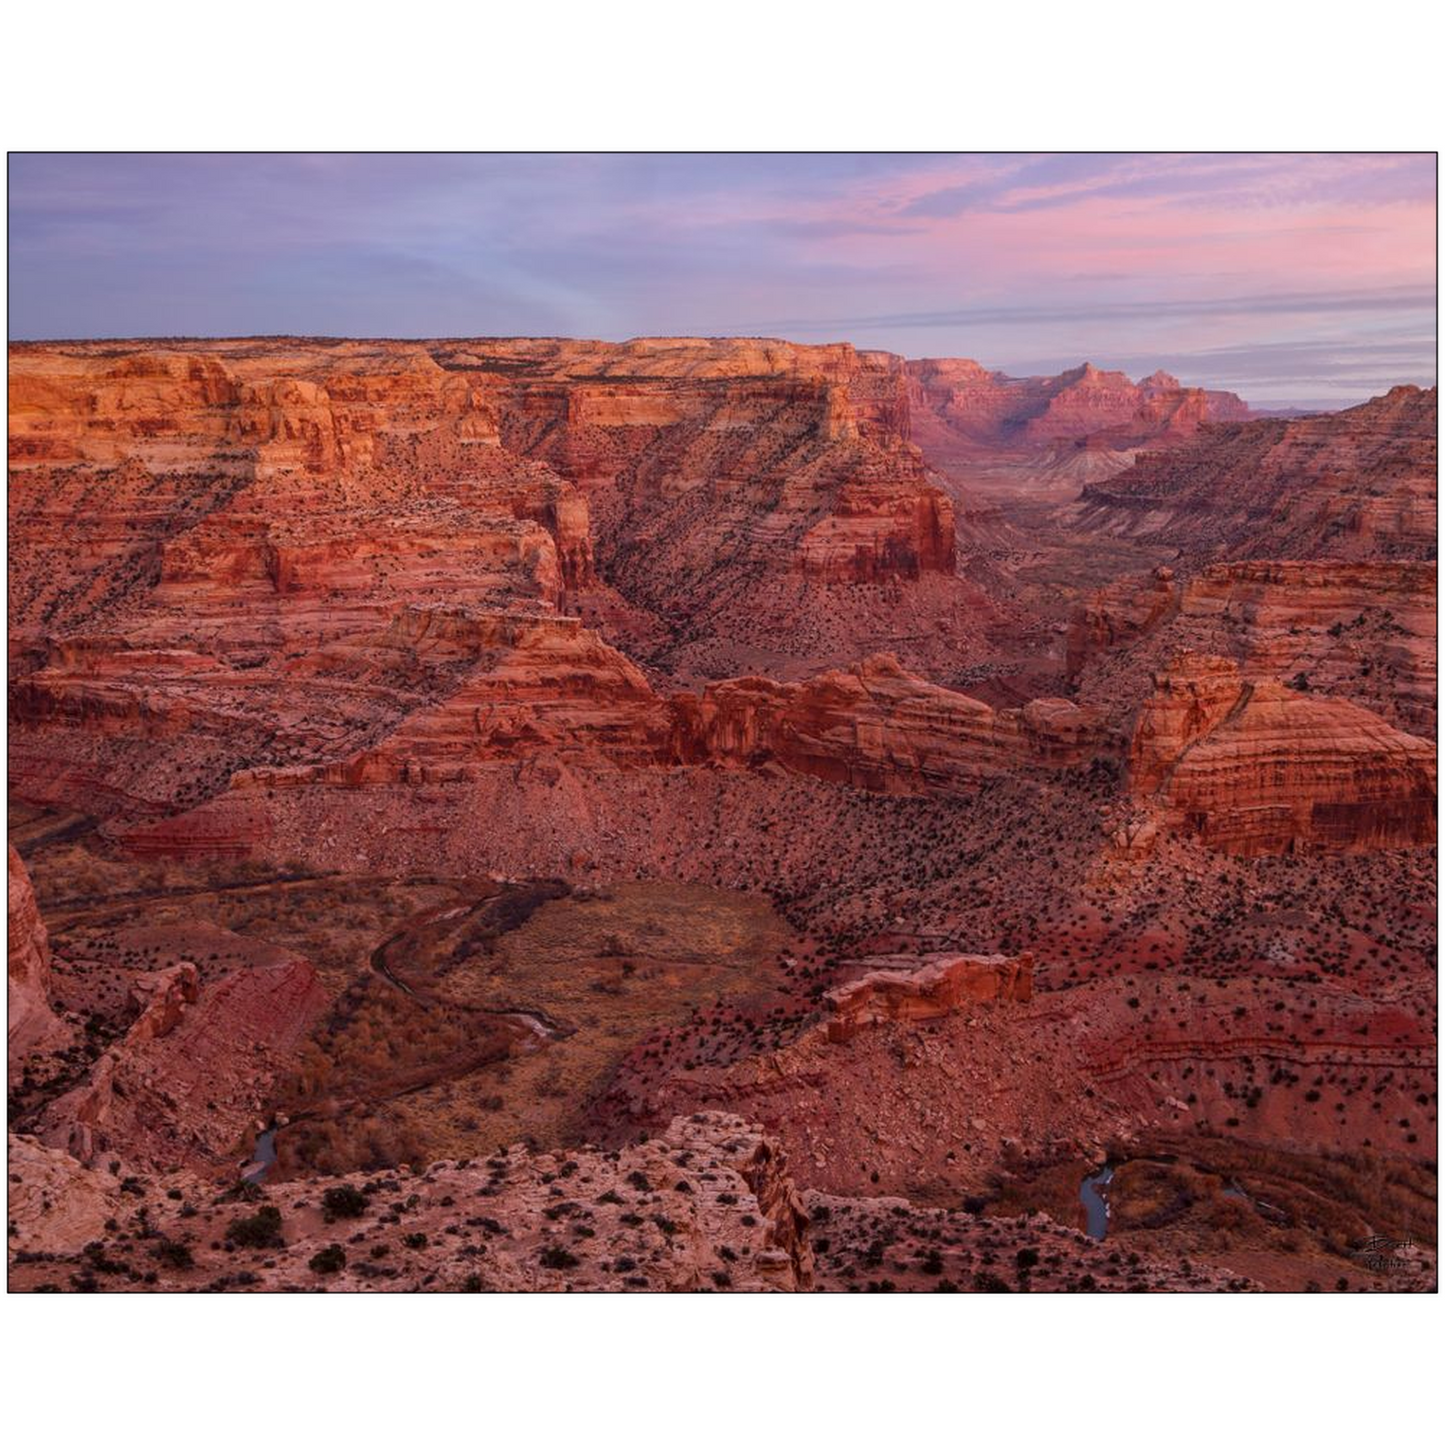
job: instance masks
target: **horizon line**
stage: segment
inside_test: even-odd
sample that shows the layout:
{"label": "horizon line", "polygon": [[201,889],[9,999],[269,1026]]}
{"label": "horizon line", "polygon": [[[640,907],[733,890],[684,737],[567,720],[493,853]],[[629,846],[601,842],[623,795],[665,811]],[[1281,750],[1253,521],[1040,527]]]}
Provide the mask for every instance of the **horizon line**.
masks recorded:
{"label": "horizon line", "polygon": [[[1010,380],[1033,380],[1054,377],[1085,368],[1117,373],[1136,385],[1131,373],[1135,368],[1100,366],[1085,358],[1057,372],[1020,370],[1011,372],[1006,366],[992,366],[972,356],[943,353],[913,356],[883,347],[861,345],[847,338],[825,341],[798,341],[782,335],[758,333],[640,333],[620,339],[553,333],[501,333],[390,335],[283,331],[234,333],[171,333],[53,337],[7,337],[8,348],[77,345],[295,341],[300,342],[398,344],[516,342],[520,341],[567,342],[621,347],[640,342],[761,342],[812,350],[849,346],[855,353],[892,356],[906,363],[937,361],[970,361],[990,374]],[[1370,384],[1367,398],[1342,405],[1322,401],[1265,397],[1256,402],[1246,400],[1247,383],[1234,387],[1188,383],[1162,363],[1152,369],[1175,377],[1182,389],[1233,394],[1256,412],[1281,411],[1328,412],[1349,410],[1404,386],[1427,392],[1438,387],[1438,379],[1393,381],[1380,390]]]}

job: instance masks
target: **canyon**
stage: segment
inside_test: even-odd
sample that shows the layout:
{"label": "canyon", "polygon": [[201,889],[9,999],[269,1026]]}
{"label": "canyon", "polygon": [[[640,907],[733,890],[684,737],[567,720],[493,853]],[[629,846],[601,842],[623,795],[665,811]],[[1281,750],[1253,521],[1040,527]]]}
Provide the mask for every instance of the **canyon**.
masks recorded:
{"label": "canyon", "polygon": [[[10,345],[9,925],[10,1277],[13,1289],[720,1290],[1431,1288],[1434,1246],[1408,1271],[1374,1274],[1353,1252],[1370,1235],[1435,1237],[1436,393],[1408,386],[1335,414],[1257,417],[1237,395],[1093,368],[1015,379],[971,361],[750,338],[347,340],[277,337]],[[1122,1202],[1107,1242],[1088,1237],[1078,1184],[1108,1159]]]}

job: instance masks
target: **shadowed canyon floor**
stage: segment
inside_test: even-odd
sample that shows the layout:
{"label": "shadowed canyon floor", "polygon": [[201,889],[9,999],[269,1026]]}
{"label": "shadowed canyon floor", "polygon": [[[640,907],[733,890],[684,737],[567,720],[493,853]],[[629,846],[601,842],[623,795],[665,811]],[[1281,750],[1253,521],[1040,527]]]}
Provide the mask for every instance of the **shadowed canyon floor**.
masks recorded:
{"label": "shadowed canyon floor", "polygon": [[[1378,1290],[1434,1287],[1436,1134],[1435,394],[1409,387],[1331,417],[1253,418],[1240,398],[1083,367],[1054,378],[1008,378],[972,363],[758,340],[269,340],[17,344],[10,347],[10,1282],[18,1289]],[[1080,1185],[1108,1162],[1106,1237],[1090,1238]]]}

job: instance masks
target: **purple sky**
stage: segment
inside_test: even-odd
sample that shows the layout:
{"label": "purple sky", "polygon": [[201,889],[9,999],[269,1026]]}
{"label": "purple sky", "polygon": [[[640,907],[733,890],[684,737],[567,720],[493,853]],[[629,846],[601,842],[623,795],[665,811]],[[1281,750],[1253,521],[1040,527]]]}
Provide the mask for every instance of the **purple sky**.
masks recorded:
{"label": "purple sky", "polygon": [[1398,382],[1434,382],[1436,164],[1433,155],[529,155],[525,156],[12,155],[9,169],[11,338],[296,333],[364,336],[758,334],[808,341],[844,340],[914,356],[967,356],[1016,374],[1058,371],[1086,359],[1140,376],[1162,365],[1190,383],[1236,389],[1257,405],[1347,406]]}

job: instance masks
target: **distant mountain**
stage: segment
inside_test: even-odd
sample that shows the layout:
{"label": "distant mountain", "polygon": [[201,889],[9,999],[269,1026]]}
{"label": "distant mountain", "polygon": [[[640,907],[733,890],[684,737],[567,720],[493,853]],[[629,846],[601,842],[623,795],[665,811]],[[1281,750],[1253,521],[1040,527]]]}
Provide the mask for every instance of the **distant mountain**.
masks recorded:
{"label": "distant mountain", "polygon": [[1053,377],[1013,378],[969,360],[927,359],[907,363],[913,440],[940,457],[981,448],[1035,449],[1073,440],[1122,450],[1157,441],[1192,436],[1205,422],[1244,421],[1252,415],[1246,403],[1233,393],[1186,387],[1170,374],[1159,370],[1137,383],[1119,371],[1105,371],[1087,363]]}
{"label": "distant mountain", "polygon": [[1127,471],[1084,488],[1079,521],[1088,528],[1175,545],[1190,553],[1246,558],[1428,559],[1435,551],[1437,393],[1403,385],[1352,409],[1291,419],[1267,418],[1209,428],[1176,447],[1142,453]]}

